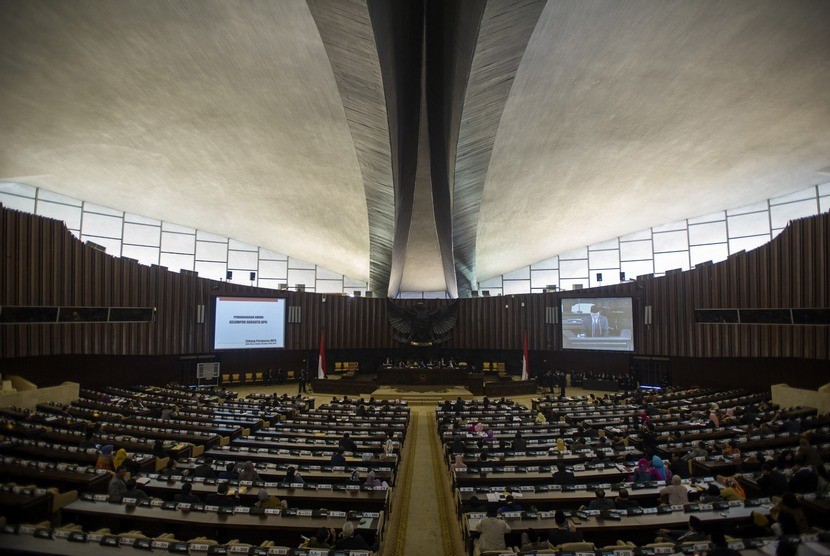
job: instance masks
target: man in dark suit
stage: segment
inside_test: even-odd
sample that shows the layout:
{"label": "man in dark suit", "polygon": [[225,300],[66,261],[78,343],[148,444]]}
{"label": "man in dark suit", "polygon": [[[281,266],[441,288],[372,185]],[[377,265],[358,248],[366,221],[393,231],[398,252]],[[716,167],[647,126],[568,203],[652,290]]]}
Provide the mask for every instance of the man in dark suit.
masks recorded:
{"label": "man in dark suit", "polygon": [[199,478],[213,479],[217,478],[215,471],[212,466],[213,462],[211,457],[205,457],[204,462],[196,466],[188,475],[189,476],[194,478],[201,477]]}
{"label": "man in dark suit", "polygon": [[237,505],[238,497],[233,497],[228,495],[228,483],[220,483],[217,488],[217,492],[208,495],[205,500],[205,504],[209,506],[228,507],[233,507]]}
{"label": "man in dark suit", "polygon": [[609,323],[607,317],[601,314],[598,306],[592,306],[589,318],[583,320],[586,336],[591,337],[604,337],[609,335]]}
{"label": "man in dark suit", "polygon": [[187,503],[192,504],[197,503],[201,503],[201,499],[196,495],[192,493],[192,483],[188,482],[182,484],[180,492],[174,495],[173,500],[178,503]]}
{"label": "man in dark suit", "polygon": [[560,485],[572,485],[576,484],[576,479],[574,473],[567,470],[564,464],[557,464],[557,471],[553,473],[552,479],[554,483]]}
{"label": "man in dark suit", "polygon": [[561,510],[557,510],[555,514],[555,519],[556,527],[550,530],[548,540],[552,546],[558,546],[571,542],[579,542],[583,541],[583,537],[581,533],[568,524],[565,515]]}
{"label": "man in dark suit", "polygon": [[306,385],[308,381],[308,371],[304,368],[299,371],[297,375],[298,385],[298,394],[302,393],[306,393]]}

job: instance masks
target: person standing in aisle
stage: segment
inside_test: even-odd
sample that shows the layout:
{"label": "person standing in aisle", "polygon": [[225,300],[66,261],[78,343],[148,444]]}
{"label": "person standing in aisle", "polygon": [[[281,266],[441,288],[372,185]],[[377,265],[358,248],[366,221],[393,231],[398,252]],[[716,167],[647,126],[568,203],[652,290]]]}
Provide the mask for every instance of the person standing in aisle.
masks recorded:
{"label": "person standing in aisle", "polygon": [[308,380],[308,371],[304,368],[298,372],[298,394],[302,393],[306,393],[306,387]]}

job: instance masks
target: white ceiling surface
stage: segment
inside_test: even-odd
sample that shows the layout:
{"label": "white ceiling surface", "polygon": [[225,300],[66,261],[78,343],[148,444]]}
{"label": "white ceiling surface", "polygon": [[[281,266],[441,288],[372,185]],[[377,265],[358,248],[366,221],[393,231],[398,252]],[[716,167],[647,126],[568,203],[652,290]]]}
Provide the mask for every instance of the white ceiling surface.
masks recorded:
{"label": "white ceiling surface", "polygon": [[174,2],[138,0],[61,2],[30,0],[4,3],[0,16],[0,122],[0,179],[38,175],[29,183],[94,203],[219,234],[313,262],[356,279],[368,280],[369,245],[366,200],[355,151],[329,61],[305,1],[299,0],[240,2],[178,0]]}
{"label": "white ceiling surface", "polygon": [[477,275],[484,280],[572,249],[672,221],[739,206],[813,185],[827,178],[817,173],[830,163],[830,5],[824,0],[788,2],[748,0],[675,2],[583,0],[579,2],[549,1],[528,45],[500,122],[482,199],[477,242]]}

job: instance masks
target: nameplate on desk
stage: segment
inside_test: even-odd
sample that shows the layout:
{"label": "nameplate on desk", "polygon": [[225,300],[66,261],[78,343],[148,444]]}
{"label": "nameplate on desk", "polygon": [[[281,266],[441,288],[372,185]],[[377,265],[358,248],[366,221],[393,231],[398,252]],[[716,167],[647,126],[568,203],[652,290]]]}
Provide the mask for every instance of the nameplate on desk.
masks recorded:
{"label": "nameplate on desk", "polygon": [[233,508],[234,513],[239,514],[250,514],[250,512],[251,508],[247,507],[239,506],[237,506]]}
{"label": "nameplate on desk", "polygon": [[654,549],[654,553],[657,554],[673,554],[676,552],[675,551],[674,547],[655,547]]}
{"label": "nameplate on desk", "polygon": [[108,500],[108,495],[104,494],[97,494],[93,496],[93,500],[97,502],[103,502]]}
{"label": "nameplate on desk", "polygon": [[233,545],[228,548],[228,553],[239,554],[248,554],[251,547],[242,545]]}
{"label": "nameplate on desk", "polygon": [[209,548],[209,544],[199,543],[191,543],[188,545],[190,553],[195,552],[207,552]]}
{"label": "nameplate on desk", "polygon": [[656,514],[657,512],[657,508],[643,508],[643,514],[647,514],[645,515],[652,514]]}

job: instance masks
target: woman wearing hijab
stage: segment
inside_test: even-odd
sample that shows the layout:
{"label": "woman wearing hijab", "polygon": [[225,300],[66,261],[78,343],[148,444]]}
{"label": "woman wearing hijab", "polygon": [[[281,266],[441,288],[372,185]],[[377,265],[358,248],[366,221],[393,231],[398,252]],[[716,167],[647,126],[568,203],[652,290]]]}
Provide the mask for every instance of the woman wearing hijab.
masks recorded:
{"label": "woman wearing hijab", "polygon": [[382,481],[379,479],[377,479],[374,471],[369,471],[364,484],[368,487],[377,487],[382,485]]}
{"label": "woman wearing hijab", "polygon": [[273,495],[269,495],[266,489],[263,488],[258,491],[257,500],[254,505],[254,507],[266,509],[275,509],[281,507],[281,502],[279,498]]}
{"label": "woman wearing hijab", "polygon": [[637,484],[641,484],[646,482],[652,480],[652,470],[651,465],[647,459],[641,458],[638,462],[637,466],[632,477],[632,481]]}
{"label": "woman wearing hijab", "polygon": [[654,455],[652,459],[652,474],[653,480],[665,483],[669,482],[671,478],[671,473],[665,468],[664,461],[658,455]]}
{"label": "woman wearing hijab", "polygon": [[491,443],[495,442],[494,432],[493,430],[488,428],[485,435],[484,441],[488,443]]}
{"label": "woman wearing hijab", "polygon": [[557,438],[556,443],[556,451],[561,452],[567,451],[567,448],[562,438]]}
{"label": "woman wearing hijab", "polygon": [[467,467],[463,460],[463,454],[456,454],[454,463],[450,467],[453,472],[460,470],[466,470]]}
{"label": "woman wearing hijab", "polygon": [[112,460],[113,467],[116,471],[127,459],[127,453],[125,449],[121,447],[115,454]]}
{"label": "woman wearing hijab", "polygon": [[96,468],[101,469],[106,469],[112,471],[116,469],[113,465],[113,451],[114,447],[111,445],[106,445],[101,448],[101,452],[96,462]]}

